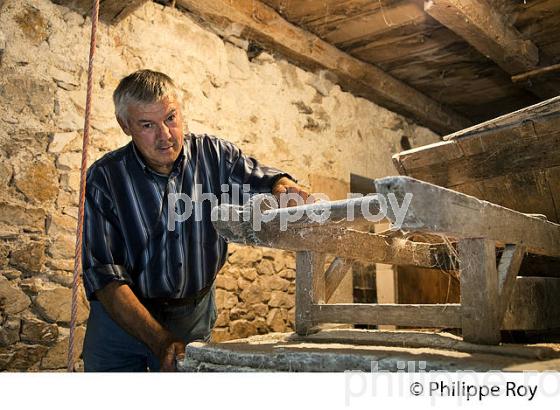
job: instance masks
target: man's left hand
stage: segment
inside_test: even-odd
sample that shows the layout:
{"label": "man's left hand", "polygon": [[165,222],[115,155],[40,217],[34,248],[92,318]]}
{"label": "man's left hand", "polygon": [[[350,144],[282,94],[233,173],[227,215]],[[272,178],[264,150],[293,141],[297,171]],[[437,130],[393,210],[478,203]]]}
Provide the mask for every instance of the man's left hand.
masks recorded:
{"label": "man's left hand", "polygon": [[[314,202],[314,197],[292,180],[286,177],[281,177],[275,184],[272,189],[272,193],[276,198],[281,207],[285,205],[285,206],[290,207]],[[298,195],[303,200],[298,203],[295,198],[291,198],[286,202],[281,200],[282,194],[291,194]]]}

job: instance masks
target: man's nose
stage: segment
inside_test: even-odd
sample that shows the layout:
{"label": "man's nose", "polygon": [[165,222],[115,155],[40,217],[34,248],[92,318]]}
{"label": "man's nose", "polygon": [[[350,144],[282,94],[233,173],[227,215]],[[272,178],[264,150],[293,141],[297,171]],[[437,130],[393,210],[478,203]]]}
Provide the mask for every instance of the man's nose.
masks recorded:
{"label": "man's nose", "polygon": [[168,126],[164,123],[163,123],[158,127],[159,131],[159,138],[167,140],[168,139],[172,136]]}

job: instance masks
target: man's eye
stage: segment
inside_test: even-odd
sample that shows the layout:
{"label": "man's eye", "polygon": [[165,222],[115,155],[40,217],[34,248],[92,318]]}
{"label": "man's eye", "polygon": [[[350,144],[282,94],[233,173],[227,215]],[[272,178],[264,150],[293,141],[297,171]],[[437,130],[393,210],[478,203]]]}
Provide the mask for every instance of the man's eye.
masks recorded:
{"label": "man's eye", "polygon": [[150,123],[144,123],[142,126],[147,129],[152,128],[152,124]]}
{"label": "man's eye", "polygon": [[167,119],[168,122],[174,121],[176,117],[175,113],[174,115],[173,113],[172,115],[170,115]]}

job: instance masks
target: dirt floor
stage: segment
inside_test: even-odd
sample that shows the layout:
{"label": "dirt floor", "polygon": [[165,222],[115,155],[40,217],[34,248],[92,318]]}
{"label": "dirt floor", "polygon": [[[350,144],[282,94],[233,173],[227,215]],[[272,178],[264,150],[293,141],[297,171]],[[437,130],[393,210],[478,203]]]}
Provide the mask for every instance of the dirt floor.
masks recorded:
{"label": "dirt floor", "polygon": [[187,346],[186,359],[178,365],[181,371],[253,372],[258,371],[275,372],[339,372],[351,370],[370,371],[458,371],[462,370],[483,371],[497,370],[504,371],[542,371],[549,370],[560,371],[560,343],[504,344],[497,346],[484,346],[463,342],[461,338],[450,333],[402,330],[392,331],[345,329],[330,329],[304,337],[291,333],[275,333],[216,344],[194,342]]}

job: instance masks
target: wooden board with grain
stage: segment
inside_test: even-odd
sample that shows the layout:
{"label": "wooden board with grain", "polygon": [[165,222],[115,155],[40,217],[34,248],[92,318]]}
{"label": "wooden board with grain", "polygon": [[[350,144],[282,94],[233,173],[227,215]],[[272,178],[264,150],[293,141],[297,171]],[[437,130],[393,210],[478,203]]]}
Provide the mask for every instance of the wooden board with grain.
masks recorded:
{"label": "wooden board with grain", "polygon": [[543,214],[551,221],[560,221],[560,136],[560,96],[483,123],[449,135],[441,142],[402,152],[394,156],[393,160],[399,172],[404,175],[462,192],[521,212]]}

